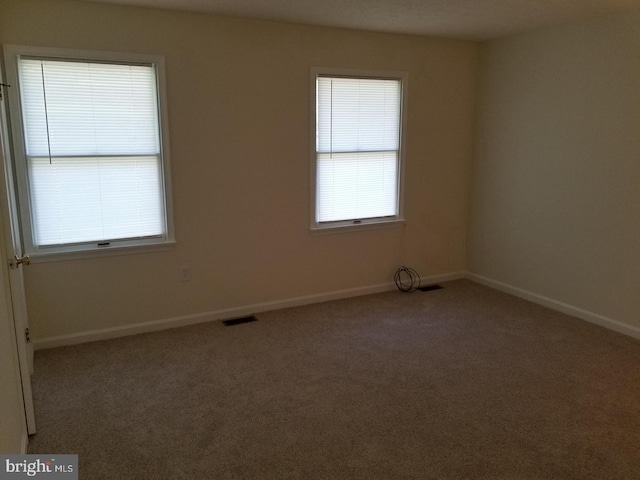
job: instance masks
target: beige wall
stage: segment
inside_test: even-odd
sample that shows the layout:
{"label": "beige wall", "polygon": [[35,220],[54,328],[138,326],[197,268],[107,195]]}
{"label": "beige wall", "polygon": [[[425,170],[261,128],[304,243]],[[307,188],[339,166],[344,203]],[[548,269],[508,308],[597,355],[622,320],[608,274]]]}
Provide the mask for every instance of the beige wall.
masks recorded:
{"label": "beige wall", "polygon": [[[474,99],[478,45],[471,42],[361,32],[60,0],[0,0],[0,43],[118,51],[162,53],[166,56],[175,222],[178,245],[173,251],[31,265],[26,273],[28,307],[36,339],[389,282],[400,261],[405,262],[425,276],[465,270]],[[409,71],[409,97],[405,205],[406,227],[317,236],[309,234],[309,66],[317,66],[396,70]],[[184,264],[192,267],[192,282],[179,283],[179,268]]]}
{"label": "beige wall", "polygon": [[640,326],[640,95],[640,14],[624,14],[577,25],[553,28],[488,43],[482,49],[471,232],[469,271],[636,327]]}

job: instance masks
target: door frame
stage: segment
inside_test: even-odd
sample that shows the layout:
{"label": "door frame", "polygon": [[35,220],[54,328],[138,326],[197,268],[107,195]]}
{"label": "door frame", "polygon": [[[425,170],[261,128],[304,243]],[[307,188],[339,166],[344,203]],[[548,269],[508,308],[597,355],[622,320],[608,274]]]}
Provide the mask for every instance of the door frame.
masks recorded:
{"label": "door frame", "polygon": [[[14,259],[22,256],[22,243],[20,238],[19,221],[14,187],[12,158],[11,154],[8,117],[6,107],[9,86],[1,86],[0,97],[0,228],[0,261],[4,262],[2,273],[7,281],[9,299],[8,306],[10,316],[13,320],[15,339],[17,349],[26,426],[28,434],[36,433],[35,416],[31,380],[31,375],[33,371],[33,346],[30,341],[28,330],[29,326],[27,313],[23,272],[21,267]],[[4,74],[0,67],[0,83],[4,83]]]}

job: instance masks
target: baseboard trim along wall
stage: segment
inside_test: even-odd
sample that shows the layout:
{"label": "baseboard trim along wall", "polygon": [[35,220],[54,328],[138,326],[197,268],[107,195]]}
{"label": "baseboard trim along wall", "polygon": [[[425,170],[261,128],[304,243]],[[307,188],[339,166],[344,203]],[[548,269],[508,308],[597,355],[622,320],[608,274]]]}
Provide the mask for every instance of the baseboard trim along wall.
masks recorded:
{"label": "baseboard trim along wall", "polygon": [[[34,340],[34,349],[37,350],[84,343],[161,330],[217,320],[241,317],[277,309],[300,306],[334,300],[390,291],[397,289],[393,282],[323,293],[249,305],[158,320],[70,334],[43,338]],[[421,284],[426,285],[465,278],[465,272],[454,272],[421,278]]]}
{"label": "baseboard trim along wall", "polygon": [[570,305],[553,299],[479,275],[467,271],[466,278],[478,283],[552,309],[587,321],[617,332],[636,338],[640,339],[640,328],[632,326],[616,320]]}

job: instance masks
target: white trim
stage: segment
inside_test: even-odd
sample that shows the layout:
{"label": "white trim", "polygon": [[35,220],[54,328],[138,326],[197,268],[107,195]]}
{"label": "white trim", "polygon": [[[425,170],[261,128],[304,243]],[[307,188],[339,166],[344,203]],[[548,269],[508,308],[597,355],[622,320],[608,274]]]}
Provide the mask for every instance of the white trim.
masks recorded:
{"label": "white trim", "polygon": [[[34,340],[34,346],[36,350],[76,344],[156,331],[211,321],[242,316],[284,308],[300,306],[334,300],[390,291],[395,290],[395,285],[390,282],[382,284],[348,289],[249,305],[170,318],[78,333],[50,337]],[[640,328],[636,327],[519,288],[470,272],[452,272],[452,273],[421,277],[421,284],[426,285],[466,278],[475,282],[581,319],[629,336],[640,339]]]}
{"label": "white trim", "polygon": [[[3,100],[0,104],[0,257],[5,260],[4,266],[0,269],[0,288],[4,289],[1,303],[6,304],[9,321],[9,328],[13,340],[12,347],[15,367],[17,368],[16,384],[24,416],[23,441],[30,434],[36,433],[35,414],[32,392],[31,377],[33,370],[33,347],[27,343],[23,328],[28,328],[28,320],[24,287],[23,268],[9,269],[6,260],[15,256],[22,256],[13,182],[12,156],[9,147],[9,141],[6,104]],[[4,82],[2,67],[0,66],[0,83]]]}
{"label": "white trim", "polygon": [[[404,222],[404,196],[405,182],[407,133],[409,82],[409,72],[394,70],[372,70],[310,66],[310,122],[309,133],[310,165],[310,194],[309,213],[310,229],[312,233],[326,231],[326,233],[345,232],[361,229],[363,225],[373,226],[372,225],[396,222]],[[316,200],[317,180],[316,176],[317,162],[316,127],[317,105],[317,77],[323,75],[400,80],[401,87],[400,118],[400,124],[397,186],[398,190],[397,201],[397,213],[391,220],[363,219],[361,224],[350,224],[351,219],[339,222],[335,225],[319,224],[316,220]]]}
{"label": "white trim", "polygon": [[28,434],[25,427],[25,430],[23,431],[21,445],[20,454],[24,455],[27,454],[28,450],[28,446],[29,440]]}
{"label": "white trim", "polygon": [[[178,327],[211,321],[239,317],[279,309],[299,306],[395,290],[395,284],[390,282],[381,284],[348,289],[267,302],[170,318],[108,328],[50,337],[34,340],[34,348],[37,350],[102,340]],[[452,272],[452,273],[422,277],[420,282],[424,285],[460,279],[465,277],[465,272]]]}
{"label": "white trim", "polygon": [[406,223],[405,218],[394,218],[393,220],[389,220],[372,222],[365,222],[358,224],[344,224],[320,227],[309,230],[311,235],[322,235],[340,233],[371,230],[380,228],[399,227],[404,227]]}
{"label": "white trim", "polygon": [[[175,241],[172,192],[171,169],[165,63],[164,55],[155,54],[133,53],[68,49],[32,46],[4,45],[3,50],[8,83],[13,86],[7,97],[10,110],[13,151],[17,189],[17,199],[20,206],[20,218],[23,244],[27,254],[42,261],[44,257],[51,256],[51,261],[85,258],[115,254],[136,253],[127,251],[128,247],[148,247],[148,251],[171,249]],[[164,207],[165,231],[162,238],[138,240],[134,239],[122,241],[112,240],[112,252],[108,253],[94,242],[86,242],[80,245],[66,246],[38,247],[34,245],[29,183],[26,164],[26,157],[18,66],[19,56],[29,56],[62,60],[71,59],[90,61],[118,62],[130,64],[151,64],[155,70],[160,142],[160,161],[163,184],[162,188]],[[123,249],[116,252],[116,247]]]}
{"label": "white trim", "polygon": [[[461,271],[459,272],[453,272],[445,274],[433,275],[425,277],[420,277],[420,282],[421,286],[425,286],[432,285],[437,283],[444,282],[453,281],[466,278],[466,272]],[[396,284],[393,284],[394,289]]]}
{"label": "white trim", "polygon": [[119,245],[114,242],[114,245],[98,249],[92,247],[74,251],[45,253],[35,253],[29,255],[31,263],[43,263],[84,259],[97,257],[148,253],[162,251],[171,250],[176,246],[176,241],[161,241],[154,243],[131,245]]}
{"label": "white trim", "polygon": [[635,338],[640,339],[640,328],[561,302],[548,297],[544,296],[516,287],[479,275],[467,271],[466,278],[475,282],[518,297],[589,322],[600,326]]}

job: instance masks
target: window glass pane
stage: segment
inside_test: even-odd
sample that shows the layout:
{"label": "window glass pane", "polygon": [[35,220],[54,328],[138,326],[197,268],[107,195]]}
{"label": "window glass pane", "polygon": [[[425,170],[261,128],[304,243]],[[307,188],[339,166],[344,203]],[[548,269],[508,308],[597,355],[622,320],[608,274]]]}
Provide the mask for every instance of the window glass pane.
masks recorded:
{"label": "window glass pane", "polygon": [[400,79],[385,79],[318,76],[316,83],[316,223],[398,216],[399,195],[398,188],[400,136],[401,97],[402,87]]}
{"label": "window glass pane", "polygon": [[398,150],[399,145],[400,106],[401,85],[399,80],[390,80],[355,78],[338,78],[318,77],[317,82],[317,152],[379,151],[388,150]]}
{"label": "window glass pane", "polygon": [[316,222],[322,222],[392,216],[397,215],[397,152],[381,152],[375,153],[355,152],[351,153],[318,154],[317,163],[317,183]]}
{"label": "window glass pane", "polygon": [[155,68],[147,66],[32,59],[25,58],[19,61],[19,70],[27,154],[31,156],[118,155],[154,155],[159,153],[159,141]]}
{"label": "window glass pane", "polygon": [[156,71],[154,65],[146,65],[19,57],[18,68],[22,109],[32,240],[35,247],[105,242],[166,236],[167,232],[165,210],[163,166],[161,156]]}
{"label": "window glass pane", "polygon": [[134,157],[89,157],[55,158],[50,163],[49,158],[28,158],[28,165],[32,191],[32,211],[36,245],[54,245],[94,241],[100,241],[160,235],[164,232],[164,221],[161,201],[162,185],[160,162],[157,156]]}

